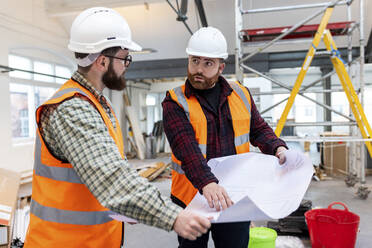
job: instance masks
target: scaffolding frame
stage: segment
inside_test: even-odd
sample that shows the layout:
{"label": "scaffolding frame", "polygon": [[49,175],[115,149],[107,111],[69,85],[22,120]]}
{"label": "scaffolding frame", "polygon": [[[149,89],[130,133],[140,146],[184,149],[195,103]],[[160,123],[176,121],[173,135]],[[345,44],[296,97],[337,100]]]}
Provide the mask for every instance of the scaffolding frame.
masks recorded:
{"label": "scaffolding frame", "polygon": [[[274,45],[283,38],[305,24],[322,14],[330,7],[335,7],[339,5],[347,5],[347,18],[350,23],[351,19],[351,5],[354,0],[336,0],[324,3],[318,3],[289,6],[268,8],[252,9],[244,10],[242,4],[242,0],[235,0],[235,70],[237,80],[242,81],[244,77],[244,70],[249,71],[272,82],[282,88],[284,88],[291,92],[291,88],[277,80],[266,75],[248,66],[244,63],[257,54]],[[243,49],[241,32],[243,29],[243,15],[301,9],[306,9],[308,8],[320,8],[320,9],[296,24],[272,40],[265,43],[247,55],[243,57]],[[359,77],[359,87],[356,91],[360,98],[362,109],[364,105],[364,89],[365,85],[364,78],[364,0],[359,0],[360,5],[359,14],[359,22],[348,30],[347,34],[348,40],[347,46],[348,56],[348,71],[353,63],[358,63],[360,68]],[[302,95],[310,88],[321,82],[324,84],[323,80],[330,77],[336,73],[335,69],[315,81],[299,89],[298,94],[322,107],[343,117],[350,121],[340,125],[350,126],[351,139],[366,141],[371,139],[356,138],[357,134],[356,129],[357,121],[353,118],[345,115],[334,109],[330,106],[318,102],[309,97]],[[359,174],[361,183],[365,184],[365,160],[364,145],[360,146],[360,163],[357,163],[356,150],[356,142],[351,142],[349,166],[349,171],[353,170]],[[359,44],[360,54],[358,58],[352,61],[352,34],[357,28],[359,31]],[[260,112],[264,113],[286,101],[289,97]],[[329,126],[330,122],[320,122],[318,125]],[[292,42],[286,40],[287,44]],[[296,40],[291,41],[296,44]],[[314,123],[308,123],[313,126]],[[329,92],[333,92],[331,88]],[[296,126],[296,122],[292,125]],[[270,92],[273,94],[276,92]],[[303,123],[301,125],[307,125]]]}

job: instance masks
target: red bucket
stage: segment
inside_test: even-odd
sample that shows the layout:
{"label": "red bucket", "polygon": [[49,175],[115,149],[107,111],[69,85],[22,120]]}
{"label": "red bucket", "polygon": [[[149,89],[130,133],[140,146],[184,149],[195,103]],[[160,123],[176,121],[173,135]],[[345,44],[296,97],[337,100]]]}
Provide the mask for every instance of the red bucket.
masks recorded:
{"label": "red bucket", "polygon": [[[360,218],[359,216],[349,211],[347,207],[343,203],[339,202],[335,202],[330,204],[327,209],[318,209],[310,210],[305,213],[306,220],[308,227],[312,245],[312,248],[351,248],[355,247],[356,240]],[[333,209],[332,206],[336,205],[336,204],[344,206],[344,210],[337,209]]]}

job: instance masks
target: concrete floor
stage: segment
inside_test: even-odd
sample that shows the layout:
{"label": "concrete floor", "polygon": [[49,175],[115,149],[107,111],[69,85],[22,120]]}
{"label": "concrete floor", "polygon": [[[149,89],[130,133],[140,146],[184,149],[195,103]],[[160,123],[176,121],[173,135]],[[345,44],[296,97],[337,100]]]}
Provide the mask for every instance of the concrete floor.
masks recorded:
{"label": "concrete floor", "polygon": [[[324,208],[333,202],[340,201],[347,205],[350,211],[354,212],[360,216],[360,230],[358,234],[356,248],[372,248],[372,195],[369,195],[368,200],[362,200],[355,196],[356,188],[347,188],[342,178],[334,178],[331,180],[321,181],[317,182],[313,180],[304,198],[313,201],[313,207],[319,207]],[[177,238],[174,232],[169,233],[159,229],[141,224],[137,224],[135,225],[126,225],[125,234],[125,247],[132,248],[138,248],[149,247],[153,248],[176,247],[178,246]],[[152,183],[159,188],[162,194],[169,197],[170,191],[170,179],[162,179]],[[131,161],[132,164],[138,164],[147,163],[155,160],[149,160],[145,161]],[[309,240],[303,240],[305,247],[311,247]],[[372,177],[367,177],[367,184],[372,185]],[[156,160],[161,160],[165,162],[169,161],[170,158],[164,157]],[[214,247],[213,242],[210,240],[208,247]],[[265,224],[263,223],[258,223],[258,225]]]}

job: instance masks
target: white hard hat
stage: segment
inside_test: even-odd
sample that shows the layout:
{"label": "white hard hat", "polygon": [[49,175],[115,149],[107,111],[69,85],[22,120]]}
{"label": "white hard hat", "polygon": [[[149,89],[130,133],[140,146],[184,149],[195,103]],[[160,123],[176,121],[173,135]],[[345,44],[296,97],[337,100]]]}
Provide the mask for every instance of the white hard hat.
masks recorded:
{"label": "white hard hat", "polygon": [[217,29],[213,27],[202,27],[192,35],[189,41],[185,52],[189,55],[205,57],[214,58],[221,58],[225,59],[228,57],[227,48],[227,43],[225,38],[223,34]]}
{"label": "white hard hat", "polygon": [[142,49],[139,45],[132,41],[131,31],[125,19],[116,11],[112,9],[103,7],[93,7],[95,8],[90,8],[84,11],[77,16],[72,24],[70,34],[70,39],[68,47],[72,52],[85,53],[91,54],[100,52],[107,48],[114,47],[119,47],[135,51],[141,51]]}

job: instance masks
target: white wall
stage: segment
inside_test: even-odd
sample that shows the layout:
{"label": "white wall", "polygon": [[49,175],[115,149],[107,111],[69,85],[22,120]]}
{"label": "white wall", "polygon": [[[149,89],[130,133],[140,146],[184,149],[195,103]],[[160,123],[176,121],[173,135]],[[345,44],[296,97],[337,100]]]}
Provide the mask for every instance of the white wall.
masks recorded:
{"label": "white wall", "polygon": [[[0,17],[0,31],[1,35],[0,56],[0,65],[8,65],[8,55],[10,51],[16,53],[70,66],[71,55],[65,48],[67,44],[67,33],[56,19],[48,18],[44,10],[44,0],[19,0],[15,1],[7,0],[1,2]],[[11,135],[11,130],[9,82],[10,80],[7,73],[0,73],[0,113],[1,117],[0,132],[0,156],[2,159],[0,167],[11,169],[17,171],[22,171],[32,169],[33,161],[33,140],[22,144],[14,144]],[[48,50],[57,53],[52,55]]]}

